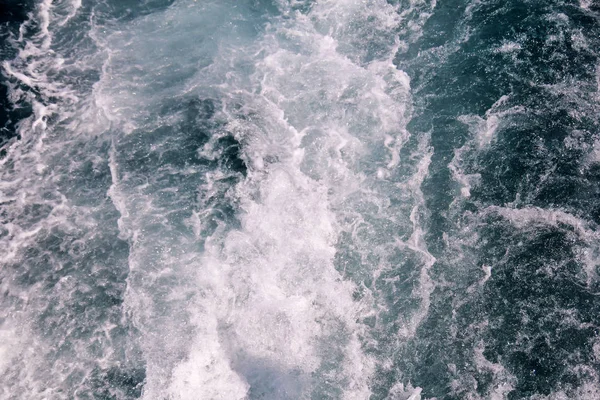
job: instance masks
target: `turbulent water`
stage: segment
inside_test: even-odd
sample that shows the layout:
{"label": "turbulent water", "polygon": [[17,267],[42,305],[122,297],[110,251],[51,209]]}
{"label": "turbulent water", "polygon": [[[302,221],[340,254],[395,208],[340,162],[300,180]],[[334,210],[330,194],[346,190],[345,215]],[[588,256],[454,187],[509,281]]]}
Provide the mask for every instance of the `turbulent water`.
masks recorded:
{"label": "turbulent water", "polygon": [[0,134],[0,399],[231,400],[239,399],[542,400],[600,399],[600,4],[590,0],[6,0],[0,3],[1,112]]}

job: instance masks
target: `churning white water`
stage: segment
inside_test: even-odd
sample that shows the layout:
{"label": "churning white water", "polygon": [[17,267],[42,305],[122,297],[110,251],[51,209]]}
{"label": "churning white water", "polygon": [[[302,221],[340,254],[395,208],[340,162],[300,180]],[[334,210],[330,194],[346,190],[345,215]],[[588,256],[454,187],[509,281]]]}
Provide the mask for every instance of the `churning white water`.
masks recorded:
{"label": "churning white water", "polygon": [[[423,242],[421,185],[430,157],[426,136],[412,139],[405,126],[411,114],[410,79],[391,62],[401,43],[397,37],[407,19],[386,1],[257,2],[256,1],[182,1],[135,15],[120,5],[46,1],[38,5],[16,42],[22,49],[16,59],[3,65],[12,83],[12,97],[28,97],[34,114],[19,125],[21,140],[11,143],[3,160],[2,201],[11,217],[1,241],[8,267],[3,284],[2,353],[3,398],[15,398],[15,392],[27,393],[26,398],[94,398],[94,376],[126,364],[138,364],[144,371],[142,399],[232,399],[369,398],[374,373],[390,369],[372,350],[383,335],[410,337],[427,311],[431,286],[427,271],[434,261]],[[364,284],[390,271],[399,257],[415,257],[412,290],[401,295],[416,301],[390,330],[386,288]],[[103,285],[92,278],[83,290],[75,281],[97,273],[121,296],[109,313],[87,321],[52,321],[40,330],[38,318],[64,318],[57,309],[79,320],[77,312],[101,314],[93,300],[80,300]],[[22,271],[9,267],[25,263],[31,271],[41,267],[54,284],[26,282]],[[419,391],[399,386],[393,399],[419,398]],[[121,399],[136,391],[122,388],[107,391]],[[43,246],[53,239],[64,257]],[[56,341],[68,341],[63,350]]]}
{"label": "churning white water", "polygon": [[482,400],[597,399],[600,376],[600,291],[599,120],[600,8],[594,1],[401,0],[25,0],[0,10],[0,252],[0,399],[201,400],[265,399]]}

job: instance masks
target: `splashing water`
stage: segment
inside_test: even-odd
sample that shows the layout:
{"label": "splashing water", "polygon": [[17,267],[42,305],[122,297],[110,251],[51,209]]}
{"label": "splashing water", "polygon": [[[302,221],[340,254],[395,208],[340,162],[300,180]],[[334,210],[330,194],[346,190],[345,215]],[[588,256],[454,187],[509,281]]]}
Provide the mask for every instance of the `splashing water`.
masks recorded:
{"label": "splashing water", "polygon": [[[31,3],[28,15],[2,28],[8,50],[2,53],[7,113],[0,163],[0,247],[4,255],[0,275],[0,398],[81,399],[529,399],[596,398],[600,349],[597,338],[598,193],[597,166],[597,8],[591,3],[446,2],[365,0],[278,1],[256,0],[162,0],[128,1],[44,0]],[[506,33],[492,30],[498,19],[510,24]]]}

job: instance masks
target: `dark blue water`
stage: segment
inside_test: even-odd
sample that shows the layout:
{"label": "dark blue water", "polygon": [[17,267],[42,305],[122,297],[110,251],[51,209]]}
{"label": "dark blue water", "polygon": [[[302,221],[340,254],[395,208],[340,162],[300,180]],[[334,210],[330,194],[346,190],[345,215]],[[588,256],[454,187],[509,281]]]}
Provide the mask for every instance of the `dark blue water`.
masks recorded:
{"label": "dark blue water", "polygon": [[0,399],[254,399],[547,400],[600,398],[600,200],[599,70],[600,6],[595,1],[339,0],[154,0],[134,1],[41,0],[0,2],[1,103],[0,126]]}

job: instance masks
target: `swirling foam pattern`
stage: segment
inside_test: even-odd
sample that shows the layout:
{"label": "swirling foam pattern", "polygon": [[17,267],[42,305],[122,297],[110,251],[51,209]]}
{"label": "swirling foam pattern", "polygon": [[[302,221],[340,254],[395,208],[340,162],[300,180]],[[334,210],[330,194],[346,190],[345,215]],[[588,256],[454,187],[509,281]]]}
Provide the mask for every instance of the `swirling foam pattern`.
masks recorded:
{"label": "swirling foam pattern", "polygon": [[143,399],[148,400],[337,399],[443,400],[474,399],[597,399],[600,395],[600,280],[600,186],[599,85],[600,9],[593,1],[547,0],[100,0],[39,0],[8,6],[0,30],[4,111],[0,123],[0,399]]}

